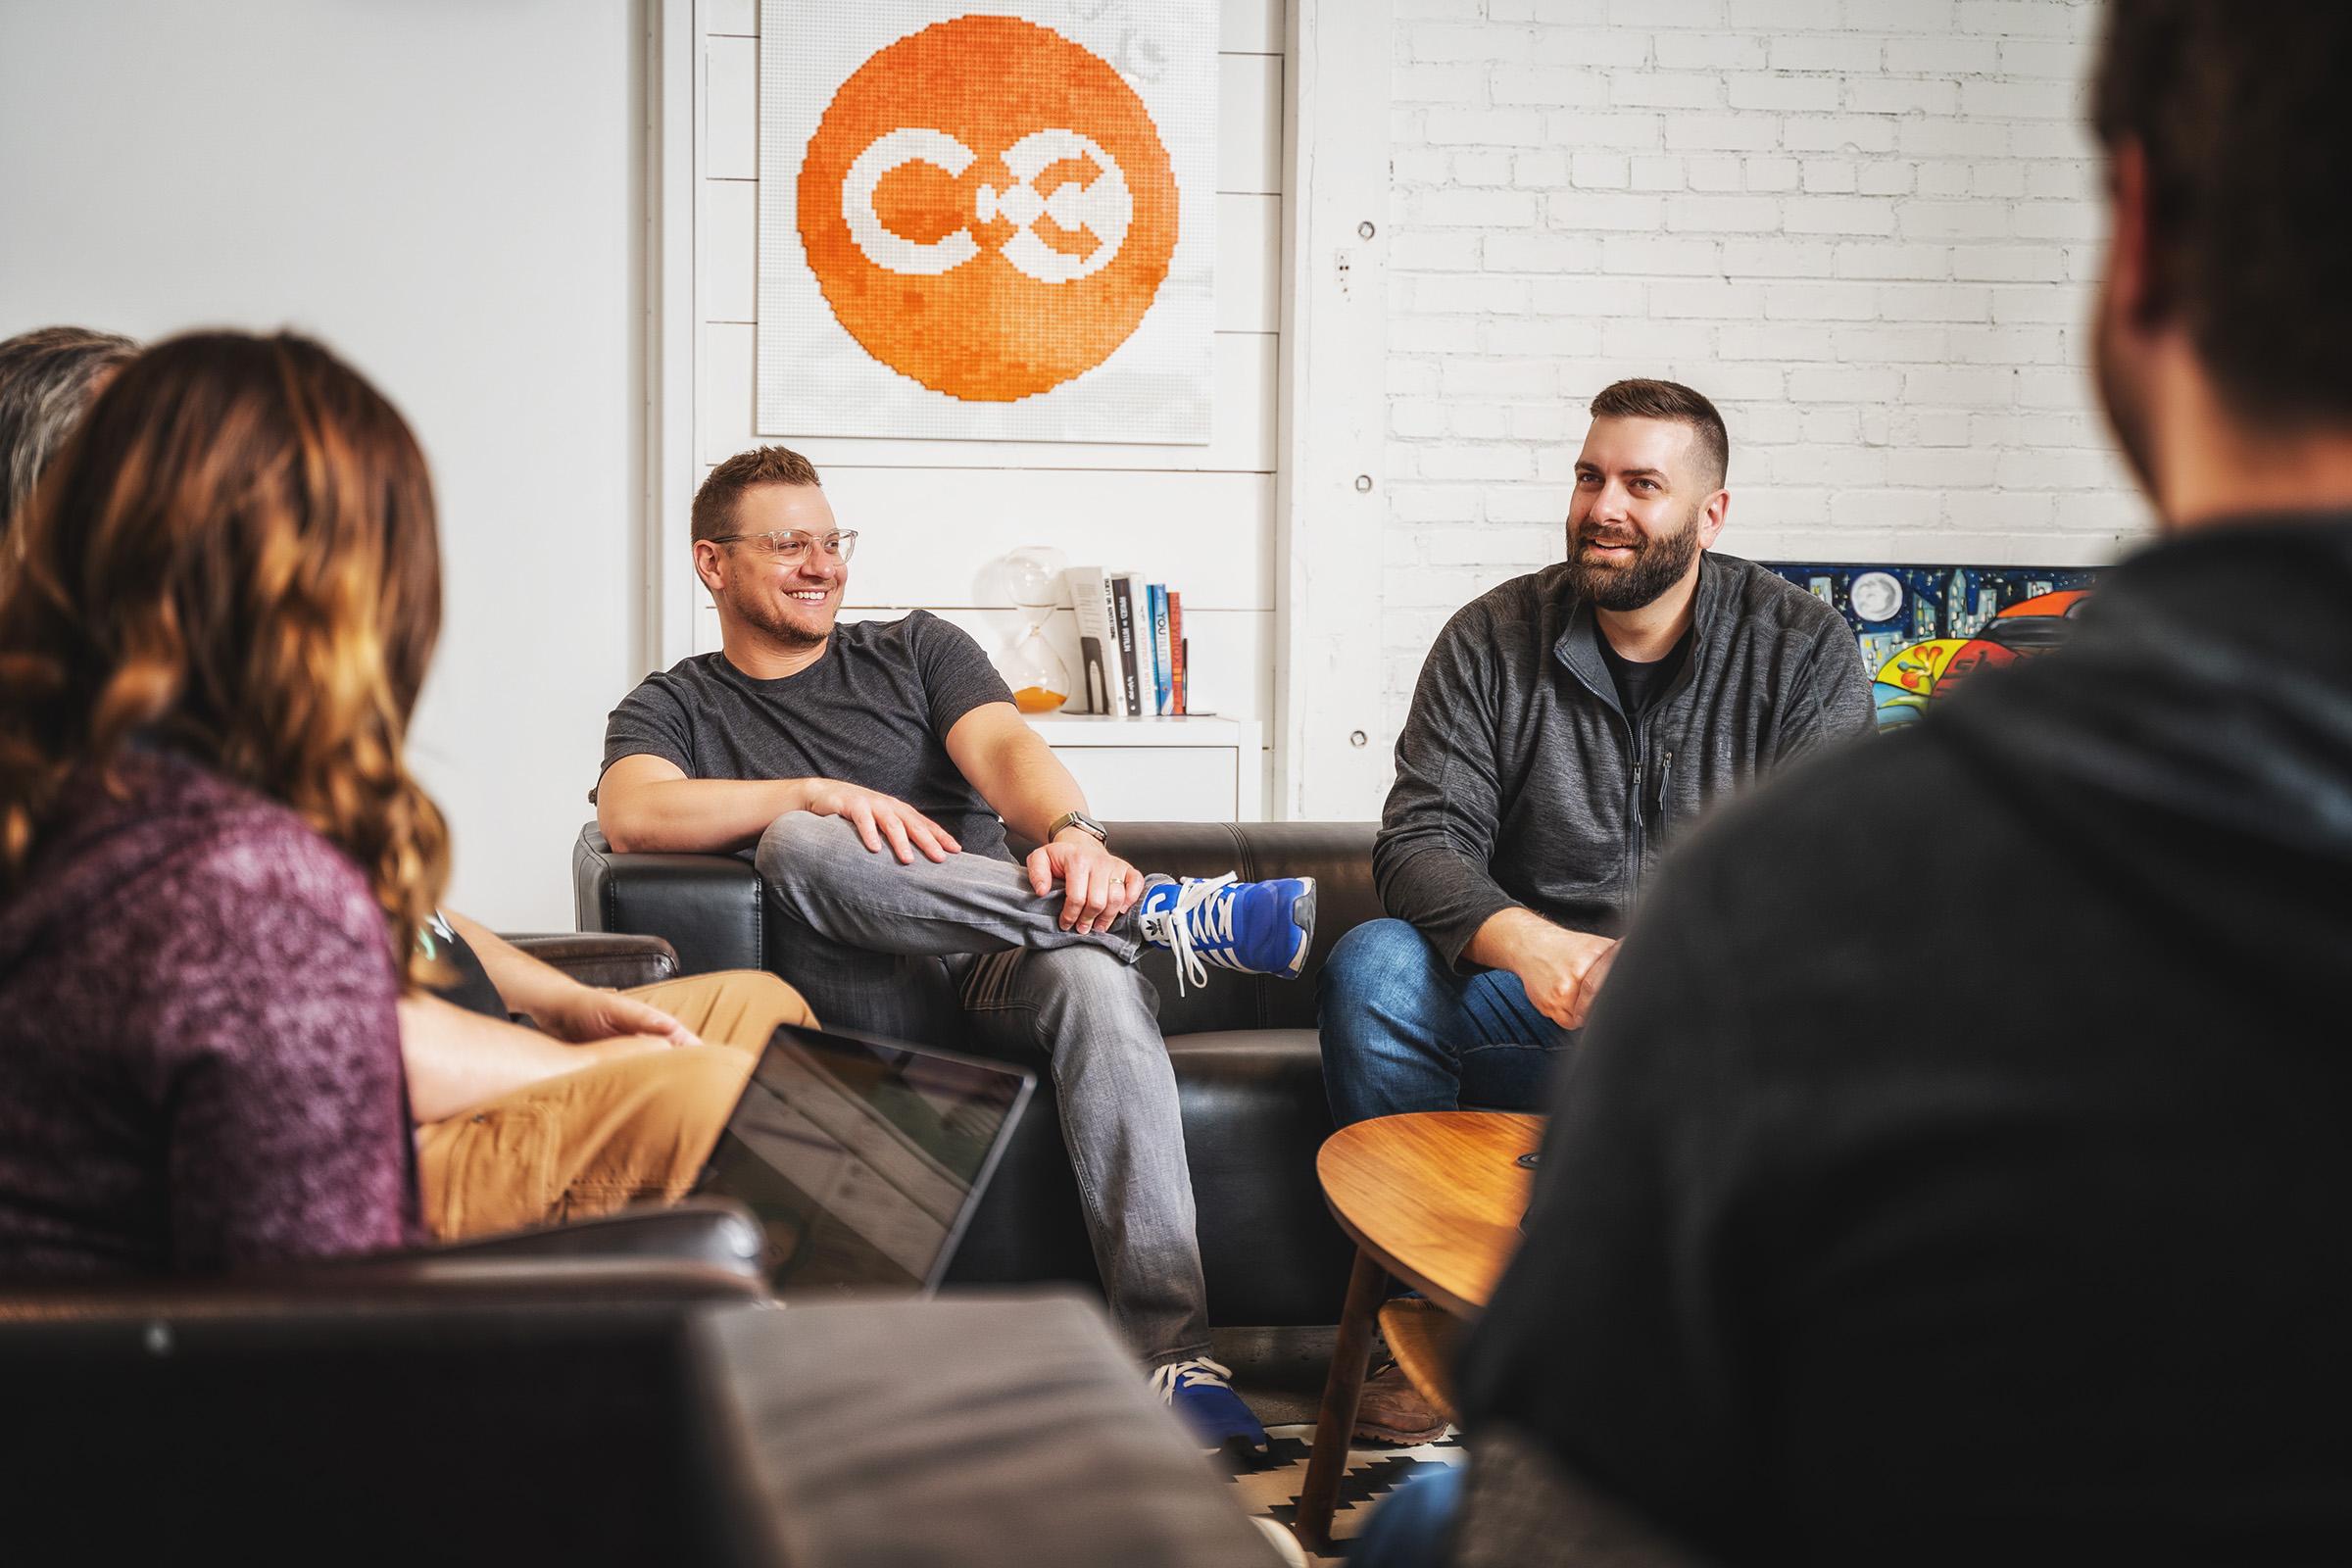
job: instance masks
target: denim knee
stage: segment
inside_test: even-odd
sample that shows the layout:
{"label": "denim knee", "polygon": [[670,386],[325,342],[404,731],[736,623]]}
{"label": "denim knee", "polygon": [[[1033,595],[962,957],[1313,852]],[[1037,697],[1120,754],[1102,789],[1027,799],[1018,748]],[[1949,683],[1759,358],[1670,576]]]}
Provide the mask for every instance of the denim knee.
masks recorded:
{"label": "denim knee", "polygon": [[1327,1029],[1346,1014],[1360,1015],[1378,1004],[1409,1011],[1417,1010],[1410,999],[1432,992],[1438,963],[1436,952],[1417,928],[1402,920],[1385,916],[1359,925],[1343,935],[1326,959],[1318,977],[1318,1020]]}
{"label": "denim knee", "polygon": [[1149,1054],[1164,1054],[1157,1024],[1154,993],[1139,973],[1107,950],[1089,946],[1031,950],[1021,956],[1020,966],[1031,972],[1015,984],[1037,998],[1040,1022],[1075,1032],[1074,1049],[1150,1048]]}
{"label": "denim knee", "polygon": [[780,813],[761,834],[755,855],[755,867],[771,891],[802,884],[825,864],[839,858],[850,845],[857,844],[854,826],[845,819],[797,810]]}

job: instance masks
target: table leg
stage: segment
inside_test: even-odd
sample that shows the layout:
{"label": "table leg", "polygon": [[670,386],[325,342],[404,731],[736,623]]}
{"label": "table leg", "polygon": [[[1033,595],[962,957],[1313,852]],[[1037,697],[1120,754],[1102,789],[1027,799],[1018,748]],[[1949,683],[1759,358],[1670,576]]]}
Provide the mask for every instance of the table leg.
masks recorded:
{"label": "table leg", "polygon": [[1326,1552],[1330,1548],[1329,1531],[1370,1357],[1373,1330],[1388,1285],[1388,1273],[1366,1252],[1359,1249],[1353,1265],[1315,1430],[1309,1462],[1298,1503],[1296,1534],[1311,1551]]}

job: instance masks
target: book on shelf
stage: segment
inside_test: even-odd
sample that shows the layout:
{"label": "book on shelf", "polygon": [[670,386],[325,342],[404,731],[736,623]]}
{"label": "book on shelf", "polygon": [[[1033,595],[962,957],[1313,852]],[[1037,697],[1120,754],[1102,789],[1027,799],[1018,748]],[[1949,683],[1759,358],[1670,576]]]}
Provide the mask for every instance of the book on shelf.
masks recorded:
{"label": "book on shelf", "polygon": [[1145,711],[1142,699],[1143,681],[1149,678],[1149,635],[1139,635],[1138,615],[1144,611],[1137,603],[1143,583],[1141,577],[1132,573],[1118,573],[1111,579],[1117,625],[1124,704],[1121,711],[1128,716],[1137,716]]}
{"label": "book on shelf", "polygon": [[1152,710],[1155,715],[1166,716],[1174,711],[1172,707],[1174,666],[1172,650],[1168,590],[1164,584],[1152,583],[1148,588],[1152,616],[1154,678]]}
{"label": "book on shelf", "polygon": [[1180,592],[1136,573],[1100,566],[1072,566],[1065,570],[1075,619],[1080,662],[1076,683],[1085,701],[1071,710],[1119,717],[1191,715],[1195,711],[1190,689],[1191,653]]}
{"label": "book on shelf", "polygon": [[1118,650],[1116,610],[1108,573],[1101,566],[1068,567],[1067,578],[1076,623],[1080,659],[1079,687],[1085,699],[1085,710],[1097,714],[1118,715],[1124,712],[1124,688]]}
{"label": "book on shelf", "polygon": [[1188,713],[1187,683],[1189,652],[1184,635],[1180,593],[1171,589],[1166,596],[1169,645],[1172,651],[1172,695],[1169,712],[1180,715]]}

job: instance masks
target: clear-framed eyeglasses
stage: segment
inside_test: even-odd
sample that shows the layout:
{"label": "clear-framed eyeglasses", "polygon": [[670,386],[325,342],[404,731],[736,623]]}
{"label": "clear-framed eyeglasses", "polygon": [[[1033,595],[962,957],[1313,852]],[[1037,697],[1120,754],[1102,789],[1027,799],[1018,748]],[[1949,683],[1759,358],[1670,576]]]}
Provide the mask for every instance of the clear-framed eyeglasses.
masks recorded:
{"label": "clear-framed eyeglasses", "polygon": [[799,530],[778,530],[757,533],[740,533],[710,536],[708,542],[715,544],[745,543],[765,557],[786,565],[797,565],[808,559],[812,546],[820,547],[828,558],[845,563],[851,559],[859,536],[857,530],[836,531],[819,538]]}

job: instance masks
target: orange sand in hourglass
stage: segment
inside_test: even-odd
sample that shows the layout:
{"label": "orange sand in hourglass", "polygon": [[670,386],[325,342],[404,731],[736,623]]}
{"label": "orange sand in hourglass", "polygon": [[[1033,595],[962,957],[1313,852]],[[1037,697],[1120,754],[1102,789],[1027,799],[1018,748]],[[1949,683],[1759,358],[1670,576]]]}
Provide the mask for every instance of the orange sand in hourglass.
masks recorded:
{"label": "orange sand in hourglass", "polygon": [[1020,687],[1013,695],[1016,708],[1023,713],[1041,713],[1054,711],[1061,708],[1067,700],[1068,694],[1038,685]]}

